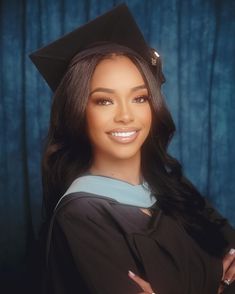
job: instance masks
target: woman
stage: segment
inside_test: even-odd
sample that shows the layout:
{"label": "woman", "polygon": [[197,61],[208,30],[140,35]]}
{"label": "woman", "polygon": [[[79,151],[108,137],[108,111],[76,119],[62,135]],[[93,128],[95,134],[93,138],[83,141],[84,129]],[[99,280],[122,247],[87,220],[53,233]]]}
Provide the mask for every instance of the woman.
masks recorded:
{"label": "woman", "polygon": [[[138,35],[138,51],[134,45],[126,43],[125,32],[131,39],[130,27],[125,26],[121,32],[112,33],[114,37],[103,38],[104,30],[98,39],[88,42],[74,54],[68,54],[68,64],[59,75],[49,66],[51,72],[46,68],[45,78],[55,92],[52,108],[49,133],[43,159],[43,180],[46,212],[50,223],[47,250],[47,273],[44,288],[45,293],[118,293],[197,294],[234,293],[235,265],[235,233],[228,223],[214,211],[196,189],[184,176],[179,162],[167,153],[167,147],[175,131],[175,126],[161,94],[161,85],[164,81],[159,55],[144,45],[140,35]],[[65,45],[70,49],[76,36],[80,34],[80,28],[75,34],[67,36],[34,54],[32,58],[42,73],[48,62],[48,54]],[[106,21],[110,18],[110,12],[87,24],[85,28],[99,35],[97,27],[101,24],[110,29]],[[125,4],[110,11],[115,21],[121,16],[127,22],[132,19]],[[47,63],[40,64],[44,52],[46,52]],[[40,58],[39,66],[34,58],[37,54]],[[137,30],[134,23],[133,32]]]}

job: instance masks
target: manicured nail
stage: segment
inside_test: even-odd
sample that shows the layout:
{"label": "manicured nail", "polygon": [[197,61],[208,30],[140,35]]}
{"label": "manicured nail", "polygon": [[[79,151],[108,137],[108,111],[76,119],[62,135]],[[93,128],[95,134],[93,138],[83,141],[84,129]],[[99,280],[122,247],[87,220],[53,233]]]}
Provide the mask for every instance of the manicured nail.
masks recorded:
{"label": "manicured nail", "polygon": [[231,248],[229,252],[230,255],[233,255],[235,253],[235,249],[233,248]]}
{"label": "manicured nail", "polygon": [[136,275],[131,271],[129,270],[128,272],[131,277],[134,277]]}
{"label": "manicured nail", "polygon": [[226,279],[223,281],[225,285],[226,284],[228,287],[230,284],[231,279],[230,281],[230,279]]}

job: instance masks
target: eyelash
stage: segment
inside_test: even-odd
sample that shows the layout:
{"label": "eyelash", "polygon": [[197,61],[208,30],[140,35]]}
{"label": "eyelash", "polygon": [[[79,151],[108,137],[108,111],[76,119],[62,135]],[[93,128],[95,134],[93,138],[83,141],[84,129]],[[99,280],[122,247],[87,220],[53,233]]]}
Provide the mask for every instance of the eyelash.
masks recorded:
{"label": "eyelash", "polygon": [[[95,102],[97,105],[103,105],[105,106],[110,105],[103,102],[112,102],[112,99],[108,98],[98,98],[100,99],[96,99]],[[133,99],[137,100],[135,99],[140,99],[144,98],[145,100],[143,102],[139,102],[140,104],[145,102],[149,100],[149,97],[144,95],[140,96],[139,96]]]}

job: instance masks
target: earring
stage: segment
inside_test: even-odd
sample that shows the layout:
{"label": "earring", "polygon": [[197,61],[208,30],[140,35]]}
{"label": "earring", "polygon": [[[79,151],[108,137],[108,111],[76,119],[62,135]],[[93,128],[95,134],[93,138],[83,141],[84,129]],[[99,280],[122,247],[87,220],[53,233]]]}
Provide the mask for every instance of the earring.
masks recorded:
{"label": "earring", "polygon": [[151,48],[151,64],[154,66],[156,66],[157,62],[157,60],[160,56],[158,52],[153,48]]}

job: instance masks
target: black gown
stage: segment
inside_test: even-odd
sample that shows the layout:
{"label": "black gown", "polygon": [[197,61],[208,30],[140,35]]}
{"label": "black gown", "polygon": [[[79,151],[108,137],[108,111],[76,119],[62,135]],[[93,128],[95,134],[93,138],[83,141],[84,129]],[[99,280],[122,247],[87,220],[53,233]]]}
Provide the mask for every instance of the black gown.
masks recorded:
{"label": "black gown", "polygon": [[[165,215],[155,202],[152,208],[153,215],[151,217],[141,211],[139,207],[119,203],[114,199],[84,192],[76,192],[68,195],[62,200],[52,221],[49,245],[48,268],[43,293],[54,294],[77,294],[81,293],[88,294],[136,294],[144,291],[127,275],[129,269],[150,283],[152,288],[156,294],[216,294],[222,277],[222,260],[210,255],[202,249],[198,245],[177,222],[170,217]],[[227,223],[223,229],[225,235],[229,242],[228,249],[235,248],[235,230]],[[228,287],[224,293],[235,294],[235,282]]]}

